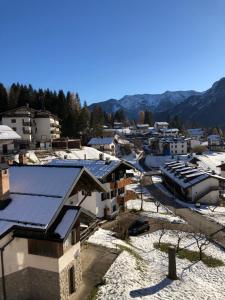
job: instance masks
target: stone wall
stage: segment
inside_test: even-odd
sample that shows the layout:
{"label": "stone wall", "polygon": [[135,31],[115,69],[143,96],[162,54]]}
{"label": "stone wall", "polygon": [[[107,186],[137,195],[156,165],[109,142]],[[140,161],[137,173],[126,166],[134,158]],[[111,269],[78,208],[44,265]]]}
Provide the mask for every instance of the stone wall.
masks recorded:
{"label": "stone wall", "polygon": [[70,298],[69,287],[69,269],[73,266],[74,266],[75,272],[75,291],[77,290],[82,280],[82,271],[80,255],[76,258],[74,258],[74,261],[69,264],[60,274],[59,276],[60,278],[60,292],[61,300],[66,300]]}

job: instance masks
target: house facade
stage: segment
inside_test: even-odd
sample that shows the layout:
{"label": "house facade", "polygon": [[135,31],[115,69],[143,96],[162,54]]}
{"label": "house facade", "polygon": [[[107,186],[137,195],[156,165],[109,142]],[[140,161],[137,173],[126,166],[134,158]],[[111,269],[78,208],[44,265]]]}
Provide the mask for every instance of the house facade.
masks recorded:
{"label": "house facade", "polygon": [[168,129],[169,125],[169,123],[167,122],[155,122],[154,125],[155,130],[158,131],[163,130],[161,129],[165,130]]}
{"label": "house facade", "polygon": [[5,165],[1,165],[0,176],[0,253],[1,257],[0,270],[0,300],[7,300],[68,300],[75,294],[82,280],[82,269],[80,257],[80,216],[83,210],[78,206],[67,205],[67,201],[81,190],[85,190],[86,186],[92,187],[93,190],[105,191],[101,184],[83,168],[54,167],[46,166],[13,166],[9,168]]}
{"label": "house facade", "polygon": [[104,152],[113,156],[115,156],[115,150],[116,152],[114,138],[112,137],[95,137],[97,138],[93,138],[88,142],[88,146],[90,146],[102,152]]}
{"label": "house facade", "polygon": [[183,155],[187,154],[187,142],[185,139],[181,138],[178,138],[168,137],[166,138],[160,138],[158,142],[158,154],[165,155]]}
{"label": "house facade", "polygon": [[89,170],[102,184],[106,191],[101,193],[97,191],[85,193],[84,191],[80,191],[77,195],[73,197],[73,204],[76,205],[82,201],[85,196],[85,200],[82,202],[81,206],[89,211],[94,214],[98,218],[112,218],[117,215],[121,206],[123,207],[126,200],[126,186],[132,182],[131,175],[126,173],[126,171],[132,169],[132,166],[122,161],[116,160],[83,160],[79,159],[75,160],[67,160],[53,160],[49,165],[61,165],[78,166],[82,166]]}
{"label": "house facade", "polygon": [[35,148],[43,148],[43,149],[51,147],[51,142],[55,139],[60,139],[60,126],[58,117],[54,115],[47,111],[35,110],[28,107],[21,107],[2,113],[2,124],[10,127],[22,138],[18,144],[20,149]]}

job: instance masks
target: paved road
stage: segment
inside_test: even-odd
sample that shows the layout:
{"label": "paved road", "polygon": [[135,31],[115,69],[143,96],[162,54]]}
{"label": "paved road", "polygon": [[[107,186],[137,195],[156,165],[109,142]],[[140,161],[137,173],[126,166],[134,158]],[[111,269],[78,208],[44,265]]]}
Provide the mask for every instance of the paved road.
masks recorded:
{"label": "paved road", "polygon": [[225,228],[222,226],[213,221],[208,219],[204,216],[199,213],[195,212],[188,208],[174,201],[173,198],[166,195],[160,190],[151,182],[152,183],[148,182],[150,183],[146,187],[155,199],[161,203],[166,206],[171,210],[177,215],[181,217],[187,221],[189,225],[193,228],[193,231],[198,232],[202,232],[208,236],[210,236],[214,241],[218,242],[221,246],[225,247]]}

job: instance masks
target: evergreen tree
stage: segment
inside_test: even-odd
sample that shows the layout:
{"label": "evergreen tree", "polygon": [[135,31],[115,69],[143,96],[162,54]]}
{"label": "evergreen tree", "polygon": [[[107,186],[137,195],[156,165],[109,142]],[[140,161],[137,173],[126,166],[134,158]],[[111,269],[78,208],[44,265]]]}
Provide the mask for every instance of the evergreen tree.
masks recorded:
{"label": "evergreen tree", "polygon": [[0,84],[0,112],[2,112],[8,109],[8,95],[6,90],[3,84],[1,82]]}
{"label": "evergreen tree", "polygon": [[151,111],[146,110],[145,112],[144,121],[145,124],[149,124],[151,127],[153,123],[153,119]]}

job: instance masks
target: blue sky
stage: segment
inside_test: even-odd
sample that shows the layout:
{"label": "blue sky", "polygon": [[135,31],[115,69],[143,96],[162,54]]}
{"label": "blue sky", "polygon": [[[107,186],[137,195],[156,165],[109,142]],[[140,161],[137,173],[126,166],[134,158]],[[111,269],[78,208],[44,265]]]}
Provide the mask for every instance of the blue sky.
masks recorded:
{"label": "blue sky", "polygon": [[147,93],[160,93],[166,90],[180,90],[195,89],[201,91],[210,87],[212,83],[225,75],[225,0],[63,0],[0,0],[0,81],[9,87],[12,82],[30,83],[36,88],[44,88],[70,90],[79,93],[81,98],[89,103],[112,98],[121,98],[124,94]]}

